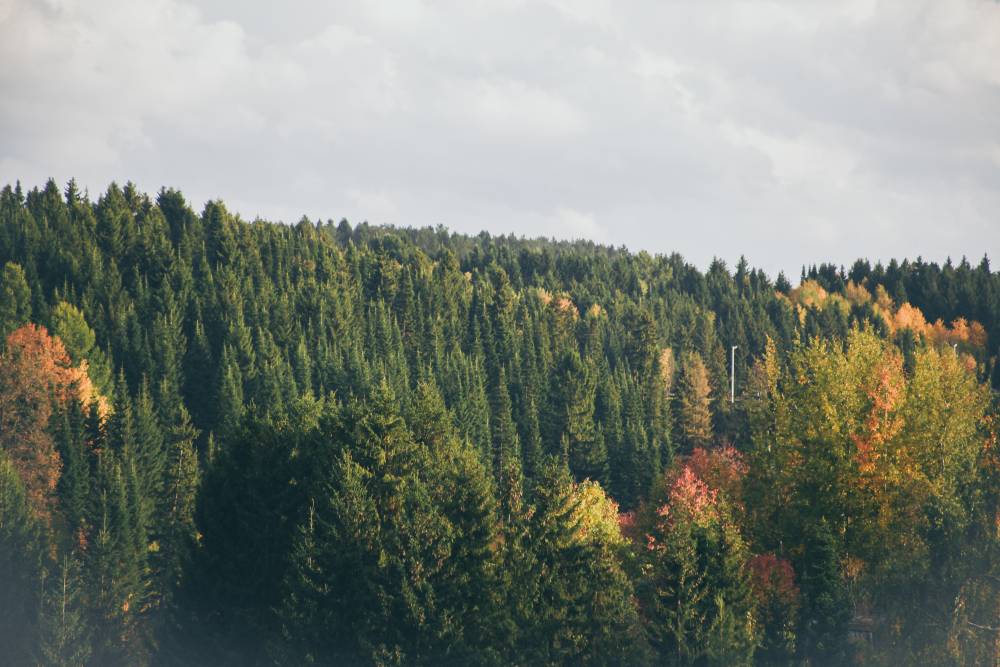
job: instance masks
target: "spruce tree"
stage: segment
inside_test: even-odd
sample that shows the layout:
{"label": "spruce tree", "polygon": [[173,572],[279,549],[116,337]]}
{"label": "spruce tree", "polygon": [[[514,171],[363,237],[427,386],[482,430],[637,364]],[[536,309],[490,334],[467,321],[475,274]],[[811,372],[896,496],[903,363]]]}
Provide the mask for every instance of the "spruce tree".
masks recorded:
{"label": "spruce tree", "polygon": [[825,664],[844,664],[848,662],[847,626],[852,614],[847,588],[841,576],[838,549],[829,524],[824,518],[808,531],[805,549],[798,566],[803,602],[799,639],[800,655],[805,659]]}
{"label": "spruce tree", "polygon": [[44,542],[41,527],[31,511],[19,476],[5,454],[0,451],[0,601],[0,646],[10,664],[30,664],[30,658],[35,646],[36,629],[34,621],[38,616],[38,590],[44,555]]}
{"label": "spruce tree", "polygon": [[688,452],[697,447],[704,447],[711,443],[713,437],[712,414],[710,406],[711,396],[711,388],[708,371],[700,355],[695,351],[685,356],[682,366],[681,378],[678,389],[679,393],[678,406],[678,425],[683,444]]}
{"label": "spruce tree", "polygon": [[79,561],[73,556],[64,556],[56,568],[44,579],[43,594],[39,620],[39,638],[36,659],[42,664],[53,667],[75,667],[88,663],[91,653],[89,628],[86,621],[83,595],[84,588]]}
{"label": "spruce tree", "polygon": [[2,274],[0,274],[0,340],[5,340],[10,333],[28,321],[31,316],[31,291],[26,280],[23,269],[18,263],[8,262],[4,264]]}

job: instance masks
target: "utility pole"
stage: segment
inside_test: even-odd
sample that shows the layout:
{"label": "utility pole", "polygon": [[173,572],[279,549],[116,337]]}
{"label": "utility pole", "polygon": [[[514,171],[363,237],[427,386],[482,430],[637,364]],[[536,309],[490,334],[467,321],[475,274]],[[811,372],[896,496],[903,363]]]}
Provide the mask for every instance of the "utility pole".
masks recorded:
{"label": "utility pole", "polygon": [[735,350],[739,347],[735,345],[731,347],[731,404],[735,404]]}

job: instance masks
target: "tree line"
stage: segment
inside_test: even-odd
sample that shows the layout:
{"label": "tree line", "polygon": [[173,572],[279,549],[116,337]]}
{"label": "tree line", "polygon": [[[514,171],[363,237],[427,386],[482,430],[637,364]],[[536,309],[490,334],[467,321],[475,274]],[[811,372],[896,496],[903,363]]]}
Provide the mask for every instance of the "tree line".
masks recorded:
{"label": "tree line", "polygon": [[0,649],[11,664],[815,664],[990,664],[1000,658],[1000,488],[995,396],[1000,280],[985,258],[978,266],[912,262],[804,268],[798,287],[739,262],[733,271],[717,260],[703,274],[680,258],[596,245],[302,219],[296,226],[242,220],[215,200],[196,213],[176,189],[151,196],[113,184],[94,201],[71,181],[63,190],[51,180],[42,188],[5,187],[0,197]]}

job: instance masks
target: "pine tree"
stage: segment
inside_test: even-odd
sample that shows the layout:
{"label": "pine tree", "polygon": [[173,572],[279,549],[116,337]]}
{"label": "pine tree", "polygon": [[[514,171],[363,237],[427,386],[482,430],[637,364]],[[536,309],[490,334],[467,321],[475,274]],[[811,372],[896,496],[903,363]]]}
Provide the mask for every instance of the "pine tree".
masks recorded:
{"label": "pine tree", "polygon": [[0,601],[0,645],[7,660],[14,664],[30,664],[30,656],[33,649],[36,629],[34,623],[37,616],[38,596],[37,592],[44,554],[44,544],[41,529],[30,508],[23,486],[16,470],[4,454],[0,451]]}
{"label": "pine tree", "polygon": [[538,401],[540,391],[538,376],[534,369],[534,355],[531,337],[524,337],[524,350],[520,355],[521,364],[519,379],[518,405],[516,411],[521,442],[524,474],[530,479],[541,466],[543,451],[540,417],[540,407]]}
{"label": "pine tree", "polygon": [[74,667],[87,664],[91,654],[90,636],[84,613],[83,588],[80,565],[74,556],[64,556],[55,570],[45,579],[39,624],[38,658],[43,665],[55,667]]}
{"label": "pine tree", "polygon": [[490,423],[492,430],[491,464],[495,477],[498,481],[507,462],[516,462],[519,466],[522,460],[519,437],[512,416],[512,409],[505,371],[501,368],[498,372],[496,382],[492,388],[491,415]]}
{"label": "pine tree", "polygon": [[708,372],[700,355],[693,351],[685,357],[682,367],[681,380],[679,384],[679,407],[678,414],[680,434],[687,452],[696,447],[704,447],[710,444],[713,438],[712,415],[710,404],[711,389]]}
{"label": "pine tree", "polygon": [[237,252],[237,247],[229,214],[221,202],[209,202],[205,207],[202,218],[206,233],[206,250],[208,259],[213,267],[227,265],[235,259]]}
{"label": "pine tree", "polygon": [[129,483],[120,458],[113,450],[101,453],[97,467],[89,523],[91,527],[84,567],[87,574],[90,623],[93,630],[93,660],[99,664],[140,664],[147,658],[146,629],[143,625],[145,590],[145,558],[138,545],[141,539],[135,501],[130,501]]}
{"label": "pine tree", "polygon": [[584,362],[574,350],[563,355],[552,378],[550,389],[550,406],[545,425],[545,436],[550,447],[567,439],[569,465],[575,476],[580,479],[588,478],[607,481],[607,451],[595,425],[596,374],[590,363]]}
{"label": "pine tree", "polygon": [[86,427],[86,418],[83,405],[78,400],[72,400],[60,411],[56,421],[55,440],[63,465],[63,471],[58,484],[58,493],[67,531],[67,548],[80,547],[87,531],[86,524],[88,495],[90,491],[90,466]]}
{"label": "pine tree", "polygon": [[[642,661],[643,645],[632,588],[619,560],[614,539],[620,539],[615,508],[609,505],[597,485],[576,487],[565,465],[550,463],[543,467],[532,493],[533,507],[514,519],[515,525],[521,523],[524,539],[508,564],[513,582],[509,591],[507,606],[513,614],[516,627],[516,655],[531,664],[609,664],[621,661],[634,664]],[[596,490],[597,496],[588,498],[583,489]]]}
{"label": "pine tree", "polygon": [[23,269],[18,263],[8,262],[4,264],[2,274],[0,274],[0,340],[5,340],[10,333],[28,321],[31,316],[31,291],[26,280]]}
{"label": "pine tree", "polygon": [[134,460],[138,477],[139,493],[144,502],[140,513],[150,522],[142,527],[154,536],[159,536],[163,522],[164,475],[166,466],[166,454],[163,437],[154,403],[147,383],[144,379],[134,403]]}
{"label": "pine tree", "polygon": [[808,532],[805,551],[797,568],[801,573],[801,585],[803,604],[799,633],[801,654],[803,658],[826,664],[848,663],[847,625],[851,617],[851,605],[846,587],[840,572],[838,549],[829,524],[823,519]]}
{"label": "pine tree", "polygon": [[221,376],[219,380],[217,418],[219,433],[224,439],[229,435],[237,431],[244,414],[244,404],[243,375],[229,346],[223,348],[222,362],[220,366]]}
{"label": "pine tree", "polygon": [[749,550],[736,522],[733,509],[726,497],[699,477],[694,465],[680,461],[664,478],[665,487],[654,489],[649,506],[644,508],[640,521],[641,529],[636,546],[643,564],[639,590],[651,641],[663,661],[672,664],[750,664],[758,642],[755,607],[749,565]]}

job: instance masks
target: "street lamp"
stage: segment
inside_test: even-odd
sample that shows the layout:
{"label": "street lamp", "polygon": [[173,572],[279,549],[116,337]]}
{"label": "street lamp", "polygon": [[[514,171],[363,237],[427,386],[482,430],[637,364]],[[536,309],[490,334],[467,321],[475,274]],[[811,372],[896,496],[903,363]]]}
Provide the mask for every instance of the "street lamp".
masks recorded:
{"label": "street lamp", "polygon": [[735,404],[735,350],[739,347],[734,344],[731,348],[731,404]]}

